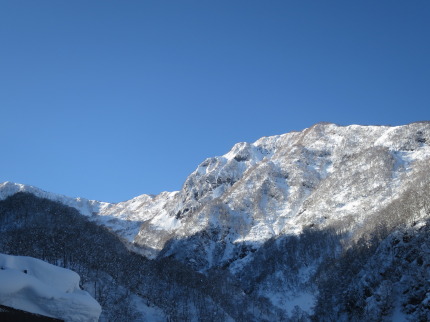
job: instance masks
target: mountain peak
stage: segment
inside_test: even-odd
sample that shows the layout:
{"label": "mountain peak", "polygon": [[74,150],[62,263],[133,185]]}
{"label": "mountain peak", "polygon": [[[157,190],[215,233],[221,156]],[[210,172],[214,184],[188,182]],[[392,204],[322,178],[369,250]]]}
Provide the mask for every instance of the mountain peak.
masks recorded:
{"label": "mountain peak", "polygon": [[[319,123],[301,131],[261,138],[253,143],[242,142],[234,145],[226,154],[206,159],[188,176],[180,191],[162,193],[156,196],[142,195],[127,201],[112,204],[52,194],[33,187],[6,182],[0,185],[0,200],[19,192],[26,192],[76,209],[91,222],[109,228],[108,237],[115,233],[132,250],[152,259],[157,271],[175,265],[178,272],[167,272],[164,276],[177,276],[181,283],[189,279],[191,284],[203,291],[219,307],[240,320],[282,319],[305,320],[312,312],[323,317],[347,317],[354,311],[358,320],[377,320],[404,311],[418,320],[427,315],[430,297],[426,297],[429,278],[423,268],[427,267],[427,237],[430,225],[430,205],[428,193],[430,185],[430,122],[419,122],[401,126],[341,126],[334,124]],[[238,310],[218,298],[242,304],[247,308]],[[389,298],[394,293],[395,301]]]}

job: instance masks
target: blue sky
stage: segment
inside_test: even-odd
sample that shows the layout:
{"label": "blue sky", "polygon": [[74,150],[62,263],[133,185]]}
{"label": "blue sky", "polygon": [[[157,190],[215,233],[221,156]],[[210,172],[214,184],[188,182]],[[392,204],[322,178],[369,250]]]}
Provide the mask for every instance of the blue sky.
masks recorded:
{"label": "blue sky", "polygon": [[317,122],[324,121],[342,124],[401,124],[430,119],[430,1],[339,1],[159,1],[79,1],[11,0],[0,3],[0,133],[1,137],[0,180],[30,184],[52,192],[113,202],[129,199],[143,193],[179,190],[186,178],[205,158],[226,153],[234,143],[306,128]]}

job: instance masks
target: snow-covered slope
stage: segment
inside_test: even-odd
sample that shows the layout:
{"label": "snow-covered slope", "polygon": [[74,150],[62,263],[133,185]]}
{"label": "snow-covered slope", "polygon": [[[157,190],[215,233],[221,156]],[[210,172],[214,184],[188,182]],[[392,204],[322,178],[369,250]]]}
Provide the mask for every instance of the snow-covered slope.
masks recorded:
{"label": "snow-covered slope", "polygon": [[77,209],[82,215],[86,216],[100,224],[111,229],[121,237],[130,242],[132,241],[137,234],[145,216],[141,210],[142,206],[155,198],[152,196],[146,195],[142,195],[128,201],[114,204],[81,198],[74,198],[58,194],[45,191],[36,187],[10,182],[0,183],[0,201],[19,192],[23,192],[30,193],[38,197],[47,199],[58,202],[70,207]]}
{"label": "snow-covered slope", "polygon": [[[188,177],[180,191],[174,192],[164,192],[157,196],[142,195],[128,201],[114,204],[52,194],[33,187],[7,182],[0,185],[0,200],[21,190],[68,205],[101,224],[110,228],[123,238],[140,246],[146,255],[153,258],[158,255],[168,241],[184,239],[207,230],[216,230],[226,244],[250,243],[256,247],[271,237],[288,234],[298,234],[309,225],[323,227],[336,224],[342,219],[342,226],[349,222],[355,227],[368,215],[385,205],[407,188],[430,157],[430,122],[421,122],[398,127],[380,126],[338,126],[334,124],[317,124],[305,130],[271,137],[264,137],[253,143],[238,143],[224,156],[208,158]],[[230,259],[230,248],[226,247],[223,254],[213,254],[213,245],[207,249],[202,270]],[[172,254],[175,242],[169,246]]]}
{"label": "snow-covered slope", "polygon": [[[339,268],[326,268],[350,249],[365,253],[398,227],[429,219],[429,211],[423,211],[424,194],[430,185],[430,121],[400,126],[340,126],[333,124],[317,124],[303,131],[262,138],[253,143],[238,143],[226,155],[205,159],[186,180],[180,191],[162,193],[156,196],[144,195],[116,204],[71,198],[45,192],[33,187],[11,183],[0,184],[0,199],[4,199],[20,190],[73,207],[91,220],[112,230],[136,251],[160,262],[164,259],[174,260],[218,283],[229,283],[219,278],[234,279],[233,287],[239,286],[247,297],[244,303],[263,303],[261,311],[244,312],[252,315],[277,310],[286,316],[299,316],[313,313],[313,303],[318,302],[317,309],[321,306],[321,301],[316,299],[334,282],[324,274]],[[367,254],[361,259],[360,266],[372,255]],[[345,285],[339,285],[337,291],[342,292]],[[372,246],[371,238],[379,241]],[[322,286],[314,286],[317,279]]]}
{"label": "snow-covered slope", "polygon": [[[157,207],[145,200],[145,221],[134,241],[142,246],[149,247],[156,253],[164,248],[165,255],[184,253],[184,244],[180,241],[205,231],[210,231],[214,234],[206,240],[203,252],[201,246],[188,240],[186,257],[196,263],[196,268],[205,269],[234,260],[231,246],[244,243],[256,248],[270,238],[281,235],[298,234],[307,226],[327,227],[334,225],[343,225],[357,228],[364,219],[401,194],[429,162],[430,154],[430,123],[416,123],[399,127],[377,126],[359,126],[355,125],[344,127],[333,124],[317,124],[303,131],[263,138],[253,143],[238,143],[226,155],[207,159],[188,177],[181,191],[169,194],[167,198],[158,195]],[[219,249],[219,241],[227,246]],[[165,248],[166,242],[173,240],[169,245]],[[199,252],[193,251],[197,247]]]}
{"label": "snow-covered slope", "polygon": [[80,321],[85,322],[98,321],[101,311],[100,305],[86,292],[79,288],[79,275],[69,270],[55,266],[31,257],[15,256],[0,254],[0,304],[29,312],[60,319],[67,321]]}

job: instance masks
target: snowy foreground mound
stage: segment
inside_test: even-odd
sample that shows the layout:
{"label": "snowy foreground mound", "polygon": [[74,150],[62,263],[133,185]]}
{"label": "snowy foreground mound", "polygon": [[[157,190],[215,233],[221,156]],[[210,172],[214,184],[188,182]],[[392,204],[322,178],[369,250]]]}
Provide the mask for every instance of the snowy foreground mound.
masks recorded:
{"label": "snowy foreground mound", "polygon": [[68,321],[97,321],[101,313],[101,306],[87,292],[79,289],[79,275],[72,271],[52,265],[34,258],[22,256],[13,256],[0,254],[0,304],[22,310]]}

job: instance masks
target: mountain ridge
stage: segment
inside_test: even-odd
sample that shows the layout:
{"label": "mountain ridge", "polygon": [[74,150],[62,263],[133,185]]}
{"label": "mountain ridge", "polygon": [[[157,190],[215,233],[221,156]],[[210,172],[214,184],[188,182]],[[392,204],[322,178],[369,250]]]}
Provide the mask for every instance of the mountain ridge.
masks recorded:
{"label": "mountain ridge", "polygon": [[[302,131],[261,138],[253,143],[237,143],[223,156],[207,158],[187,177],[180,191],[164,192],[156,196],[140,195],[130,200],[114,204],[50,194],[32,187],[10,183],[0,184],[0,200],[21,190],[62,203],[77,210],[92,222],[107,228],[132,250],[158,263],[169,260],[214,282],[241,288],[251,306],[243,312],[247,317],[254,316],[252,306],[259,305],[255,316],[273,318],[268,312],[272,310],[284,318],[301,316],[306,320],[313,314],[345,320],[345,316],[370,316],[375,319],[406,309],[411,317],[424,316],[427,311],[415,298],[425,296],[420,293],[411,298],[402,295],[395,298],[381,297],[389,289],[412,294],[412,283],[403,285],[400,278],[409,262],[416,266],[408,279],[421,272],[423,251],[413,245],[415,256],[399,246],[409,247],[406,241],[396,244],[399,234],[412,234],[412,240],[428,242],[421,229],[428,231],[430,215],[430,176],[430,122],[418,122],[400,126],[342,126],[319,123]],[[387,258],[386,278],[381,278],[368,271],[376,260],[391,252],[399,252],[400,258]],[[352,300],[357,287],[364,298],[355,306],[343,300],[342,292],[347,292]],[[336,294],[331,307],[323,304],[328,291]],[[231,316],[243,316],[227,307]],[[337,283],[333,271],[343,275]],[[368,272],[373,284],[368,285],[365,277]],[[217,298],[216,303],[224,303]]]}
{"label": "mountain ridge", "polygon": [[[182,222],[190,213],[204,208],[209,203],[220,198],[222,203],[231,202],[238,188],[237,180],[255,180],[254,176],[258,167],[274,172],[278,175],[278,185],[289,183],[290,192],[292,187],[298,189],[298,201],[294,200],[295,213],[306,213],[301,202],[307,199],[309,191],[298,188],[295,181],[302,180],[304,185],[309,185],[308,190],[326,179],[333,166],[332,154],[336,152],[335,146],[343,144],[350,150],[349,154],[357,153],[351,146],[357,143],[350,138],[346,144],[338,134],[354,132],[360,140],[364,133],[377,132],[372,142],[363,142],[371,148],[380,147],[394,151],[398,169],[397,174],[404,170],[412,153],[404,152],[413,147],[420,148],[415,143],[408,148],[392,140],[393,132],[414,127],[416,132],[422,132],[421,128],[427,128],[427,142],[425,137],[421,138],[423,145],[430,140],[428,136],[428,126],[430,122],[418,122],[400,126],[364,126],[356,125],[340,126],[333,123],[318,123],[300,132],[295,131],[284,134],[260,138],[253,143],[240,142],[234,145],[230,151],[222,156],[205,159],[188,177],[181,190],[172,192],[163,192],[158,195],[140,195],[132,199],[114,204],[81,198],[73,198],[46,192],[35,187],[7,182],[0,184],[0,200],[18,191],[26,191],[73,207],[86,216],[93,217],[101,224],[108,227],[130,242],[146,244],[139,234],[142,225],[168,235],[175,230],[181,235],[187,235],[188,224],[183,228]],[[249,239],[267,238],[270,234],[275,235],[287,229],[280,224],[263,227],[273,232],[256,231]],[[299,164],[288,167],[282,167],[282,162],[290,162],[291,154]],[[160,250],[164,244],[160,241],[151,245]],[[196,220],[190,230],[195,231],[199,224]],[[345,203],[337,197],[339,205]],[[344,153],[343,158],[347,157],[349,153]],[[321,155],[312,155],[316,151]],[[290,179],[282,178],[289,175]],[[428,154],[427,150],[422,153]],[[426,156],[415,156],[421,158]]]}

